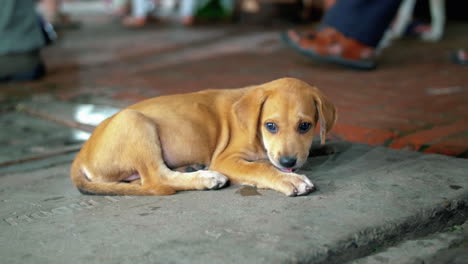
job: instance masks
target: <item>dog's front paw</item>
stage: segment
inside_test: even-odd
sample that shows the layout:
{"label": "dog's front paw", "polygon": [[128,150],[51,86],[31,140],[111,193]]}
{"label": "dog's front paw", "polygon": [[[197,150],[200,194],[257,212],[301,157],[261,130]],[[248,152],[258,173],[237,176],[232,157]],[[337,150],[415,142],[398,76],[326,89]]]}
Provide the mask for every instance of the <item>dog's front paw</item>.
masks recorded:
{"label": "dog's front paw", "polygon": [[292,196],[305,195],[315,190],[315,186],[311,182],[305,175],[302,175],[293,173],[289,173],[283,175],[279,182],[278,191],[282,192],[288,196]]}
{"label": "dog's front paw", "polygon": [[223,187],[227,184],[228,180],[228,178],[222,174],[218,172],[214,171],[200,171],[200,177],[202,178],[203,184],[205,189],[219,189]]}

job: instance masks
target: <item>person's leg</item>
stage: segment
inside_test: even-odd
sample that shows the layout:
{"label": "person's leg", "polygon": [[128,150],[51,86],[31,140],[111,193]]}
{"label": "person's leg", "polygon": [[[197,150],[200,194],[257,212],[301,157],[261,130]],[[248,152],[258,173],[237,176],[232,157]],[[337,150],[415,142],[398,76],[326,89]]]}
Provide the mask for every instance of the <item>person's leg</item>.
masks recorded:
{"label": "person's leg", "polygon": [[123,17],[129,14],[130,12],[130,5],[129,0],[110,0],[110,5],[112,12],[112,14],[118,17]]}
{"label": "person's leg", "polygon": [[80,23],[71,19],[69,14],[63,12],[62,7],[62,0],[40,0],[40,11],[42,15],[48,23],[52,24],[56,29],[75,29],[80,27]]}
{"label": "person's leg", "polygon": [[195,10],[197,6],[197,0],[181,0],[180,5],[180,17],[182,24],[187,25],[192,25],[194,22]]}
{"label": "person's leg", "polygon": [[147,0],[132,0],[132,16],[137,17],[146,17],[148,12],[147,4]]}
{"label": "person's leg", "polygon": [[402,0],[340,0],[329,9],[322,21],[322,25],[332,27],[347,37],[354,39],[364,44],[372,47],[376,47],[397,12]]}
{"label": "person's leg", "polygon": [[60,9],[60,0],[43,0],[40,2],[41,6],[42,12],[45,18],[49,23],[54,23],[57,18],[58,13],[59,15]]}
{"label": "person's leg", "polygon": [[377,1],[367,0],[338,0],[329,10],[323,19],[319,30],[313,33],[302,35],[294,31],[289,31],[283,35],[283,39],[293,48],[297,51],[316,60],[330,62],[357,69],[372,69],[376,67],[374,47],[376,47],[398,9],[401,0],[381,0]]}
{"label": "person's leg", "polygon": [[39,24],[39,20],[35,11],[35,1],[31,0],[24,0],[20,1],[14,0],[2,0],[0,3],[0,34],[1,38],[0,45],[0,80],[28,80],[40,78],[44,73],[44,66],[40,57],[39,51],[45,44],[45,40]]}
{"label": "person's leg", "polygon": [[147,21],[148,15],[152,8],[152,4],[151,0],[132,0],[131,3],[131,16],[128,16],[123,19],[123,24],[128,27],[134,28],[138,28],[143,26],[145,25]]}

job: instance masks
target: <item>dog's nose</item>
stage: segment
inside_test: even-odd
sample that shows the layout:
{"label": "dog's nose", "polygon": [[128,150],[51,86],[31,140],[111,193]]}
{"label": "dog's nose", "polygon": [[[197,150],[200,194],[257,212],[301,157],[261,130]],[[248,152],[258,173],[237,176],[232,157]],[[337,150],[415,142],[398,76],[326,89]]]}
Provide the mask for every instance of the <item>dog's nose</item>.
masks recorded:
{"label": "dog's nose", "polygon": [[291,168],[296,165],[297,160],[296,157],[290,156],[281,156],[279,160],[280,165],[286,168]]}

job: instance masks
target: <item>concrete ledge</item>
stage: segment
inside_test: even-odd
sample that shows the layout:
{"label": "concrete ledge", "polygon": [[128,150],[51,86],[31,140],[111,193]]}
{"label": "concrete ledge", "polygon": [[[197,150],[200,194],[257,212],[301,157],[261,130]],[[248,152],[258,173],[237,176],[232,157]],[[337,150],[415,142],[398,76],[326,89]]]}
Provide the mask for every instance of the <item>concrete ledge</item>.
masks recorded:
{"label": "concrete ledge", "polygon": [[348,261],[371,254],[377,249],[408,239],[438,231],[446,227],[465,222],[468,211],[468,160],[345,143],[336,143],[331,146],[337,150],[336,154],[311,158],[303,170],[320,189],[307,197],[291,198],[270,190],[258,190],[259,195],[246,195],[241,186],[233,186],[217,191],[180,192],[176,195],[164,197],[108,197],[80,195],[72,186],[68,178],[68,167],[63,165],[27,173],[0,175],[0,231],[4,242],[0,254],[6,263],[64,263],[69,262],[134,263],[327,263]]}
{"label": "concrete ledge", "polygon": [[[370,264],[389,263],[408,264],[421,263],[448,264],[465,263],[468,259],[468,250],[462,248],[461,244],[468,240],[468,222],[467,222],[453,230],[430,235],[422,238],[405,241],[397,246],[391,247],[382,252],[353,261],[348,264]],[[459,258],[460,262],[455,261]]]}

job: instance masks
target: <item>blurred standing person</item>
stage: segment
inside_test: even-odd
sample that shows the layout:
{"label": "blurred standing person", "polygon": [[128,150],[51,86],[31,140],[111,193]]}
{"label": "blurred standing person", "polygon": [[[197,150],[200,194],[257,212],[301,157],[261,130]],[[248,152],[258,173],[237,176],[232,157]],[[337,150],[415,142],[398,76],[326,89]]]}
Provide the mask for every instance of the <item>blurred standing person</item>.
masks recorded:
{"label": "blurred standing person", "polygon": [[[125,26],[137,28],[145,25],[150,19],[154,18],[162,20],[162,21],[169,20],[173,21],[172,16],[180,23],[187,26],[193,25],[195,21],[195,17],[202,10],[208,11],[208,12],[212,17],[214,12],[218,16],[226,16],[226,14],[231,14],[234,8],[234,1],[230,0],[161,0],[157,1],[153,0],[131,0],[128,10],[124,8],[130,15],[124,17],[123,22]],[[112,0],[116,3],[121,2],[126,0]],[[116,10],[123,10],[120,8]],[[124,6],[122,3],[120,6]]]}
{"label": "blurred standing person", "polygon": [[130,11],[130,5],[129,0],[107,0],[105,1],[106,5],[111,9],[112,16],[113,15],[117,17],[123,17],[128,15]]}
{"label": "blurred standing person", "polygon": [[72,29],[80,27],[80,23],[71,19],[69,14],[65,13],[62,9],[62,0],[40,0],[39,4],[40,10],[45,20],[54,26],[54,28],[59,29],[63,28],[68,29]]}
{"label": "blurred standing person", "polygon": [[138,28],[144,26],[147,22],[155,8],[155,3],[151,0],[130,0],[130,6],[129,15],[125,16],[122,21],[123,25],[129,27],[134,28]]}
{"label": "blurred standing person", "polygon": [[179,21],[184,25],[192,25],[194,22],[195,16],[199,16],[202,19],[220,19],[226,18],[231,16],[233,12],[235,4],[235,1],[231,0],[180,0]]}
{"label": "blurred standing person", "polygon": [[45,73],[45,67],[40,55],[40,49],[45,46],[45,39],[41,29],[36,11],[35,12],[36,1],[32,0],[0,0],[0,81],[29,80],[33,80],[41,78]]}
{"label": "blurred standing person", "polygon": [[180,0],[180,21],[183,25],[187,25],[188,26],[193,24],[196,11],[199,7],[199,4],[200,0]]}

